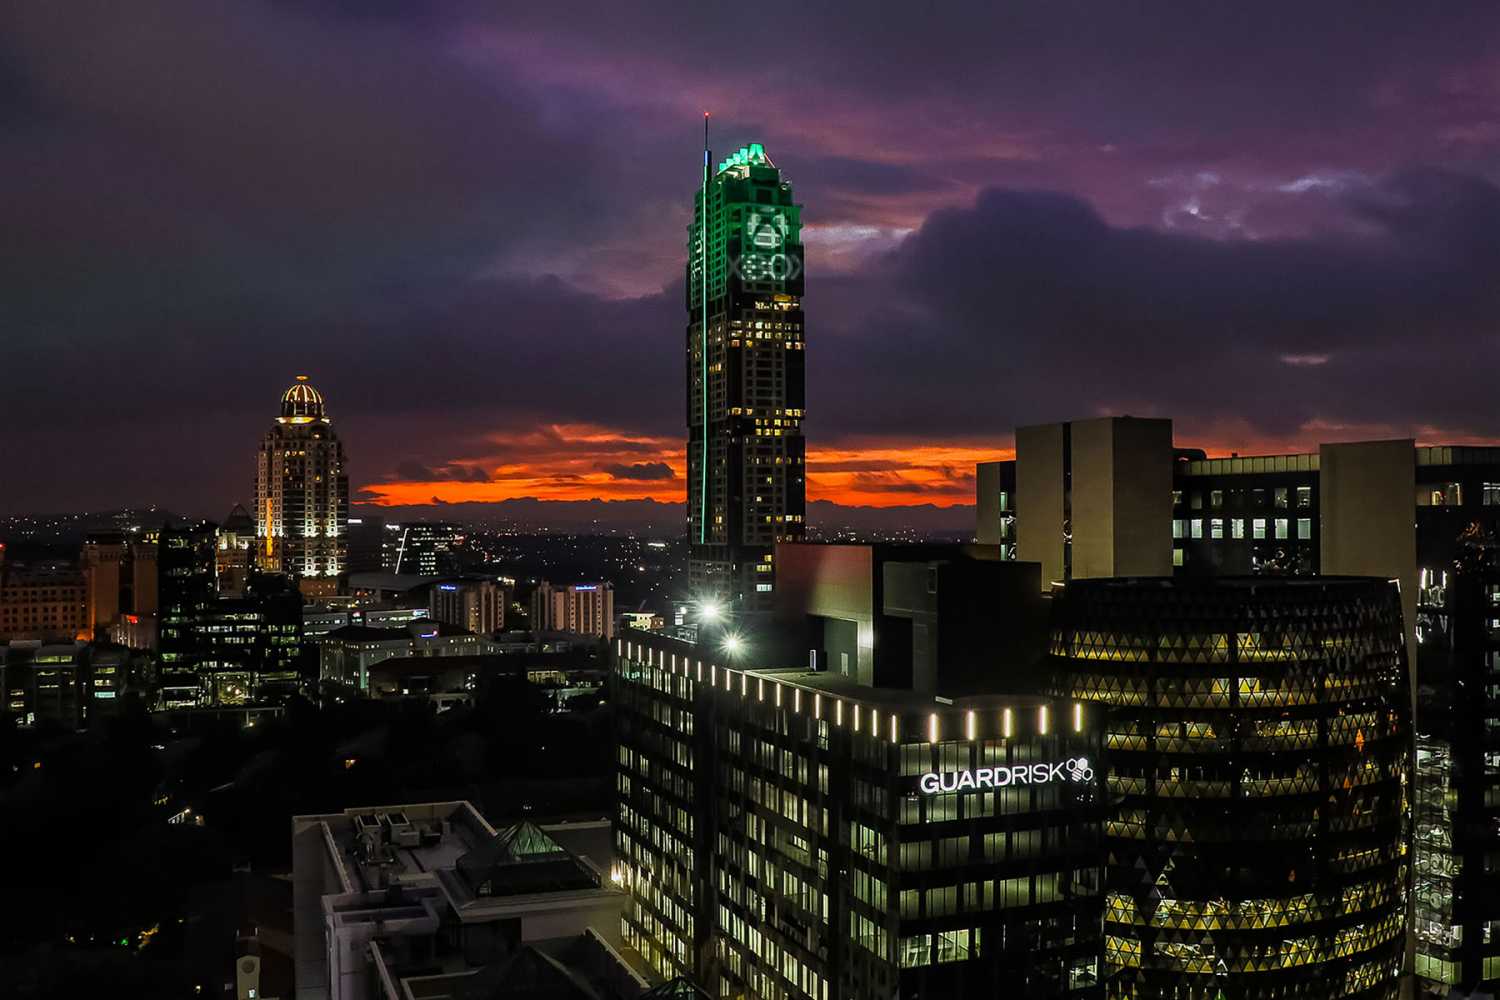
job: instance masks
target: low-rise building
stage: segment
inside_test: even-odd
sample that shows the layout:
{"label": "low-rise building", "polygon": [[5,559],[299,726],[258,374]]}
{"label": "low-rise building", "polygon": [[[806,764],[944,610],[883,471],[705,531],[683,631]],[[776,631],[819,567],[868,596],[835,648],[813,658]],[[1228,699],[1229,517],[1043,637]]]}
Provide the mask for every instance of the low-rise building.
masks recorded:
{"label": "low-rise building", "polygon": [[85,575],[75,567],[64,563],[46,563],[31,565],[9,564],[0,559],[0,642],[15,640],[35,640],[53,642],[92,638],[89,629],[89,599]]}
{"label": "low-rise building", "polygon": [[369,668],[388,659],[407,657],[444,657],[489,655],[499,651],[493,640],[452,626],[424,619],[409,623],[403,628],[375,628],[359,625],[350,625],[327,634],[320,643],[320,675],[323,680],[369,690]]}
{"label": "low-rise building", "polygon": [[534,995],[565,1000],[635,1000],[658,983],[619,937],[619,917],[626,895],[614,877],[608,825],[602,822],[541,827],[527,821],[496,829],[469,802],[442,802],[357,809],[293,819],[293,887],[296,994],[299,1000],[410,1000],[421,997]]}

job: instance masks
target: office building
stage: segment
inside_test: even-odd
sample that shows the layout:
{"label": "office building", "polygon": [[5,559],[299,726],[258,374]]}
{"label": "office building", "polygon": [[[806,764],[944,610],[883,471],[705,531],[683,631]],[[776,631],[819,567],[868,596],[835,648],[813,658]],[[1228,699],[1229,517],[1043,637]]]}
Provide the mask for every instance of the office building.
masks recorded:
{"label": "office building", "polygon": [[613,637],[615,624],[613,585],[607,582],[555,585],[541,580],[533,593],[530,624],[535,631],[565,632],[608,639]]}
{"label": "office building", "polygon": [[102,532],[86,535],[81,557],[81,563],[87,587],[86,630],[90,637],[107,637],[117,622],[122,611],[122,596],[126,591],[125,574],[129,551],[124,535],[118,532]]}
{"label": "office building", "polygon": [[429,615],[432,619],[462,628],[474,633],[490,635],[504,629],[505,613],[510,591],[492,579],[462,579],[441,582],[434,585],[430,592]]}
{"label": "office building", "polygon": [[703,185],[696,195],[688,242],[686,358],[687,367],[689,583],[694,596],[727,602],[737,614],[768,610],[774,583],[774,544],[803,537],[805,510],[803,267],[800,210],[789,184],[758,143],[749,144],[713,168],[705,148]]}
{"label": "office building", "polygon": [[262,440],[257,460],[256,527],[256,556],[261,572],[292,574],[309,597],[336,593],[339,575],[345,571],[349,493],[344,451],[328,416],[323,396],[300,375],[282,397],[280,414]]}
{"label": "office building", "polygon": [[420,618],[401,627],[388,628],[350,625],[325,634],[318,642],[320,679],[368,691],[370,682],[369,671],[371,667],[390,658],[413,657],[467,657],[489,655],[501,651],[494,639],[446,624]]}
{"label": "office building", "polygon": [[163,708],[193,707],[200,703],[201,696],[198,669],[200,650],[195,628],[216,600],[216,564],[217,528],[207,521],[163,525],[158,536],[157,570],[160,607],[158,635],[160,701]]}
{"label": "office building", "polygon": [[366,515],[356,517],[351,516],[348,521],[348,536],[347,540],[348,558],[347,568],[349,573],[379,573],[384,570],[383,551],[386,524],[383,518]]}
{"label": "office building", "polygon": [[[1488,734],[1500,725],[1500,688],[1491,681],[1500,661],[1500,576],[1490,569],[1495,538],[1500,531],[1500,448],[1422,445],[1408,440],[1325,444],[1315,452],[1256,456],[1209,457],[1199,449],[1175,449],[1170,530],[1174,573],[1181,578],[1225,575],[1306,576],[1321,573],[1374,575],[1399,582],[1410,659],[1416,747],[1414,861],[1414,965],[1422,991],[1430,994],[1500,990],[1500,894],[1495,890],[1487,861],[1500,821],[1500,767],[1493,764]],[[1016,530],[1023,538],[1030,527],[1023,503],[1016,510]],[[981,512],[999,500],[980,495]],[[981,536],[995,528],[985,518],[978,526]]]}
{"label": "office building", "polygon": [[1044,647],[1045,614],[1037,564],[1003,560],[998,545],[780,544],[775,551],[779,580],[769,630],[736,633],[762,663],[768,654],[785,663],[804,663],[868,686],[909,690],[930,695],[1005,691],[1038,693],[1045,683],[1038,673]]}
{"label": "office building", "polygon": [[159,530],[149,529],[132,538],[129,544],[131,562],[130,571],[131,587],[130,600],[122,603],[122,609],[143,619],[151,619],[153,634],[160,607],[159,582]]}
{"label": "office building", "polygon": [[18,725],[31,726],[47,724],[75,730],[85,728],[97,714],[111,710],[127,688],[130,664],[128,652],[118,647],[77,642],[43,643],[24,641],[0,646],[0,711],[9,713]]}
{"label": "office building", "polygon": [[460,568],[460,552],[465,540],[465,530],[458,525],[444,522],[417,522],[400,524],[385,524],[382,543],[382,568],[386,573],[417,577],[429,577],[458,572]]}
{"label": "office building", "polygon": [[0,641],[31,640],[42,642],[66,642],[92,638],[89,626],[89,597],[86,575],[67,563],[39,562],[28,565],[0,559]]}
{"label": "office building", "polygon": [[659,973],[692,977],[713,996],[754,998],[1041,997],[1097,996],[1100,937],[1099,819],[1104,800],[1093,761],[1098,751],[1095,709],[1078,702],[1021,695],[937,695],[869,685],[837,672],[731,666],[733,653],[633,630],[615,642],[611,699],[619,728],[616,852],[630,897],[623,919],[625,938]]}
{"label": "office building", "polygon": [[1055,597],[1051,646],[1058,696],[1102,708],[1106,720],[1099,760],[1110,802],[1105,825],[1105,995],[1112,997],[1396,997],[1405,943],[1409,865],[1410,705],[1399,596],[1395,586],[1379,579],[1321,577],[1305,579],[1141,580],[1073,581]]}
{"label": "office building", "polygon": [[544,997],[550,1000],[635,1000],[660,983],[625,948],[619,935],[619,914],[626,897],[610,876],[613,866],[608,825],[596,822],[540,826],[526,821],[494,828],[466,801],[382,806],[292,819],[295,987],[298,1000],[404,1000],[431,997]]}
{"label": "office building", "polygon": [[257,574],[250,576],[242,596],[211,600],[187,628],[199,688],[200,703],[207,705],[236,705],[288,695],[300,688],[303,651],[302,595],[291,578],[283,575]]}
{"label": "office building", "polygon": [[246,594],[252,572],[256,571],[256,563],[254,559],[256,531],[255,522],[242,505],[236,504],[219,526],[216,555],[217,594],[223,598],[239,598]]}
{"label": "office building", "polygon": [[1169,498],[1173,471],[1170,420],[1109,417],[1016,429],[1014,506],[1005,511],[995,498],[1002,492],[999,472],[981,466],[980,540],[1002,541],[1016,510],[1025,515],[1014,536],[1016,559],[1040,563],[1044,588],[1054,582],[1097,577],[1170,575],[1171,547],[1164,536],[1171,517]]}

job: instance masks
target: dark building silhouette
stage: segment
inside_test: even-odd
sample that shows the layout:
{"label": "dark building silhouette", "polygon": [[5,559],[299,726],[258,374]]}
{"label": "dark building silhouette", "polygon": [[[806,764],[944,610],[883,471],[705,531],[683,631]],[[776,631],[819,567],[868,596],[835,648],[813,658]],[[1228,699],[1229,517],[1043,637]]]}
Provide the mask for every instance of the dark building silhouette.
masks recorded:
{"label": "dark building silhouette", "polygon": [[157,561],[159,614],[158,638],[160,699],[163,708],[189,707],[201,703],[198,671],[200,652],[196,627],[216,600],[216,563],[217,529],[211,522],[166,523],[159,532]]}

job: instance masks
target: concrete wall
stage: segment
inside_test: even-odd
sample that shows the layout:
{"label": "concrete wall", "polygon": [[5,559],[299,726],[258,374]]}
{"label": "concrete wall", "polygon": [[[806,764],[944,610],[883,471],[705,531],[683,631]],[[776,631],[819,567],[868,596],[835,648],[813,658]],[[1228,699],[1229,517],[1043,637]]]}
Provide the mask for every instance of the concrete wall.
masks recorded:
{"label": "concrete wall", "polygon": [[998,545],[1000,541],[1000,496],[1001,489],[1000,462],[976,463],[976,540],[979,544]]}
{"label": "concrete wall", "polygon": [[[1016,479],[1017,560],[1040,563],[1042,586],[1064,579],[1064,484],[1070,472],[1071,577],[1076,579],[1117,576],[1171,576],[1171,498],[1173,467],[1172,426],[1170,420],[1111,417],[1017,429]],[[1069,466],[1063,462],[1064,426],[1070,437]],[[995,501],[998,505],[998,468]]]}
{"label": "concrete wall", "polygon": [[1073,535],[1072,576],[1076,579],[1118,576],[1171,576],[1171,551],[1173,449],[1171,420],[1122,417],[1075,422],[1072,426],[1073,489],[1072,493]]}
{"label": "concrete wall", "polygon": [[[873,632],[874,588],[874,552],[869,545],[831,545],[783,544],[777,546],[775,555],[776,581],[774,615],[778,629],[790,635],[805,635],[810,615],[854,623],[856,656],[851,657],[851,675],[863,684],[873,684],[874,664]],[[806,664],[807,648],[785,653],[794,658],[788,662]],[[827,668],[838,673],[839,662],[831,662]]]}
{"label": "concrete wall", "polygon": [[1374,576],[1398,580],[1413,685],[1412,696],[1415,710],[1415,629],[1417,586],[1417,562],[1415,516],[1416,475],[1414,440],[1400,440],[1321,445],[1320,450],[1320,528],[1321,572],[1326,575]]}
{"label": "concrete wall", "polygon": [[1017,560],[1040,563],[1042,588],[1050,588],[1051,582],[1063,579],[1063,496],[1064,474],[1062,458],[1063,424],[1050,424],[1016,429],[1016,481]]}

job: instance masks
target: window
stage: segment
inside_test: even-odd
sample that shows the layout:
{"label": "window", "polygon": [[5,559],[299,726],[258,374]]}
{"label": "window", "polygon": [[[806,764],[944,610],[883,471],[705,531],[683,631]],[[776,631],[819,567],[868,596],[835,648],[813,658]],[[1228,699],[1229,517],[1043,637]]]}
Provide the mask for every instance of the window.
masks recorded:
{"label": "window", "polygon": [[1308,540],[1312,538],[1312,522],[1310,518],[1299,518],[1297,521],[1297,538],[1301,540]]}
{"label": "window", "polygon": [[1252,538],[1257,539],[1266,539],[1266,518],[1254,518],[1252,522]]}
{"label": "window", "polygon": [[1172,502],[1174,507],[1181,507],[1183,500],[1183,494],[1181,490],[1172,490]]}
{"label": "window", "polygon": [[1482,487],[1482,504],[1486,506],[1500,505],[1500,483],[1493,483],[1485,482]]}
{"label": "window", "polygon": [[1201,492],[1193,492],[1190,496],[1190,507],[1195,510],[1202,509],[1203,503],[1203,498]]}
{"label": "window", "polygon": [[1310,486],[1300,486],[1296,488],[1296,506],[1300,509],[1310,508],[1312,501],[1312,491]]}
{"label": "window", "polygon": [[1289,536],[1289,519],[1285,518],[1275,518],[1275,537],[1278,539],[1287,539]]}
{"label": "window", "polygon": [[1213,518],[1210,522],[1210,535],[1211,539],[1220,540],[1224,539],[1224,519],[1220,518]]}
{"label": "window", "polygon": [[1278,509],[1286,509],[1288,506],[1289,492],[1287,488],[1282,487],[1274,489],[1274,506]]}
{"label": "window", "polygon": [[1223,490],[1212,490],[1210,493],[1210,507],[1215,510],[1222,509],[1224,501],[1224,494]]}
{"label": "window", "polygon": [[1201,539],[1203,536],[1203,520],[1200,518],[1195,518],[1190,523],[1190,534],[1193,539]]}
{"label": "window", "polygon": [[1185,529],[1185,521],[1182,519],[1173,519],[1172,524],[1172,539],[1180,539],[1184,537]]}
{"label": "window", "polygon": [[1246,537],[1246,522],[1244,518],[1233,518],[1230,523],[1231,525],[1231,538],[1241,540]]}
{"label": "window", "polygon": [[1172,564],[1175,567],[1182,567],[1184,564],[1184,550],[1179,547],[1173,547]]}
{"label": "window", "polygon": [[1448,483],[1420,484],[1417,488],[1417,506],[1448,507],[1462,506],[1462,484],[1458,482],[1446,482]]}

